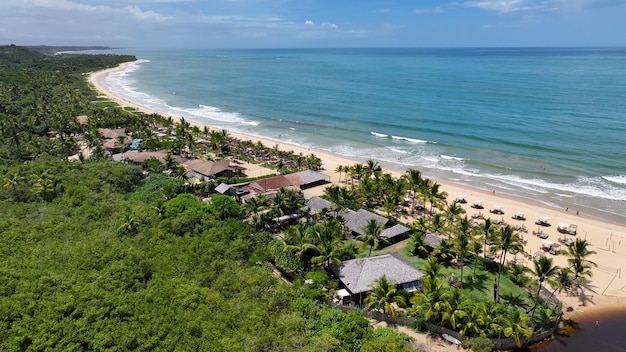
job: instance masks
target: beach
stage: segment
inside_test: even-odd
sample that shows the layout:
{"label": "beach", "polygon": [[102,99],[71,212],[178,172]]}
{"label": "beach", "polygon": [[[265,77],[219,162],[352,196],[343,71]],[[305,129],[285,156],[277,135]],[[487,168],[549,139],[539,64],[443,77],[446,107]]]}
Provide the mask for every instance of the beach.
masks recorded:
{"label": "beach", "polygon": [[[626,311],[626,277],[622,276],[622,269],[626,261],[626,225],[613,222],[590,216],[576,209],[550,208],[541,203],[495,191],[475,188],[471,186],[437,179],[442,186],[442,190],[448,193],[448,202],[461,195],[468,201],[463,206],[468,216],[480,211],[470,207],[474,201],[481,200],[484,207],[480,212],[486,217],[502,220],[511,225],[524,225],[528,231],[522,235],[527,242],[524,250],[532,255],[541,250],[543,239],[533,235],[533,231],[540,230],[549,234],[548,240],[554,242],[565,236],[573,240],[573,236],[560,234],[557,230],[558,223],[577,224],[577,237],[585,239],[589,242],[591,250],[597,252],[588,258],[599,266],[592,269],[593,277],[588,280],[588,288],[584,297],[562,293],[559,297],[564,303],[564,307],[572,307],[572,311],[565,314],[565,318],[576,318],[600,316],[604,313],[619,310]],[[313,153],[322,159],[323,168],[322,172],[330,176],[331,183],[343,185],[343,179],[339,184],[339,173],[335,172],[338,165],[352,165],[366,160],[352,160],[332,153],[287,143],[278,140],[229,131],[230,136],[243,140],[259,141],[268,146],[275,146],[282,150],[289,150],[306,155]],[[129,106],[145,113],[159,113],[112,94],[102,83],[102,79],[111,71],[124,69],[129,62],[116,68],[93,73],[89,75],[89,82],[101,93],[122,106]],[[555,264],[563,267],[567,266],[567,258],[563,255],[546,254],[554,259]],[[534,222],[540,217],[550,218],[551,227],[538,227]],[[322,194],[323,187],[318,187],[305,191],[305,197]],[[527,265],[532,268],[532,261],[521,256],[508,255],[506,259],[516,259],[520,264],[524,259]],[[527,220],[521,222],[510,217],[517,212],[523,212]],[[494,215],[489,213],[489,208],[500,207],[504,211],[504,215]],[[385,169],[397,178],[403,174],[402,170]],[[187,120],[190,124],[205,127],[196,121]],[[412,218],[404,217],[400,221],[412,222]],[[178,116],[171,116],[174,121],[178,120]],[[385,163],[380,164],[385,167]]]}

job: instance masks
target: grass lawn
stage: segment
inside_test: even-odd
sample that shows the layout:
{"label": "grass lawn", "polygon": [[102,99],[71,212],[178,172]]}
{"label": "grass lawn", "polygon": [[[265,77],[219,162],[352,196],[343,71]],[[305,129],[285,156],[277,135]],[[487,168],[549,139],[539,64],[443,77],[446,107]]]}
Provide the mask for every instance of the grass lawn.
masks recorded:
{"label": "grass lawn", "polygon": [[111,101],[95,101],[94,104],[99,107],[116,107],[120,105],[115,102]]}
{"label": "grass lawn", "polygon": [[[494,285],[497,278],[497,265],[491,261],[485,271],[482,260],[478,260],[475,278],[472,278],[474,271],[474,264],[472,260],[468,259],[464,268],[463,273],[464,290],[471,294],[475,294],[483,296],[489,299],[493,299]],[[500,292],[501,302],[510,305],[524,307],[528,307],[532,306],[533,299],[531,294],[524,288],[518,286],[509,279],[506,275],[506,268],[503,268],[501,279]],[[411,247],[410,240],[408,239],[372,252],[372,256],[398,252],[411,263],[421,270],[422,270],[427,259],[414,256],[410,253]],[[446,278],[454,277],[455,280],[459,280],[461,275],[460,267],[452,266],[443,266],[442,271]],[[363,248],[357,257],[368,257],[369,248]],[[359,245],[360,241],[354,241]]]}

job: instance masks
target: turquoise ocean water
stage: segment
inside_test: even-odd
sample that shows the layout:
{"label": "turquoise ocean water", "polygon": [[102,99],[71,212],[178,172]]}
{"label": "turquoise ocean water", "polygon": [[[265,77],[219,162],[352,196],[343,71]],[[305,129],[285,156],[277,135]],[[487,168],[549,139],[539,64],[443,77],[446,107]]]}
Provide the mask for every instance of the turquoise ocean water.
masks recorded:
{"label": "turquoise ocean water", "polygon": [[375,159],[401,172],[409,167],[421,169],[426,176],[509,194],[625,223],[626,219],[626,48],[464,48],[457,49],[291,49],[149,51],[123,50],[145,61],[108,75],[102,82],[115,93],[129,100],[161,112],[214,126],[324,150],[356,159]]}

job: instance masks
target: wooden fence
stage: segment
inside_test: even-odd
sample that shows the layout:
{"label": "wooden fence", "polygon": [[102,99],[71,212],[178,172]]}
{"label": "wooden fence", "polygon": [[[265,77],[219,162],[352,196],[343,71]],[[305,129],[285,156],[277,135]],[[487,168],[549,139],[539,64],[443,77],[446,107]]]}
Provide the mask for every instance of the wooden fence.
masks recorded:
{"label": "wooden fence", "polygon": [[[376,311],[370,311],[363,309],[350,306],[337,305],[331,302],[330,307],[339,309],[345,312],[352,310],[360,310],[364,316],[380,321],[384,321],[390,324],[400,325],[413,328],[418,323],[416,319],[408,317],[395,317]],[[553,327],[548,330],[536,331],[527,339],[522,339],[522,346],[529,346],[547,339],[551,338],[555,333],[558,328],[562,315],[561,315]],[[463,335],[458,332],[436,325],[425,323],[424,325],[429,332],[441,335],[447,334],[461,341],[473,338],[468,336]],[[495,350],[511,350],[517,347],[514,339],[511,337],[509,338],[499,338],[491,339]]]}

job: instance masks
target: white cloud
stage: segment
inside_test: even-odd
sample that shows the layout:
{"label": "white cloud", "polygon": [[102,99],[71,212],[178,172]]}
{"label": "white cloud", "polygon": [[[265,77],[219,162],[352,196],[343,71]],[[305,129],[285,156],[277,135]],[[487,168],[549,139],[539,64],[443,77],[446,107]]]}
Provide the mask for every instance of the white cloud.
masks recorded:
{"label": "white cloud", "polygon": [[437,6],[435,7],[427,8],[415,9],[411,12],[414,14],[421,14],[438,13],[442,13],[443,11],[442,7],[441,6]]}
{"label": "white cloud", "polygon": [[304,23],[307,25],[314,25],[314,22],[310,20],[306,20]]}
{"label": "white cloud", "polygon": [[137,6],[126,6],[124,9],[134,16],[136,18],[140,20],[165,20],[172,19],[172,17],[171,16],[167,16],[161,15],[151,10],[147,11],[143,11]]}

